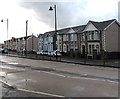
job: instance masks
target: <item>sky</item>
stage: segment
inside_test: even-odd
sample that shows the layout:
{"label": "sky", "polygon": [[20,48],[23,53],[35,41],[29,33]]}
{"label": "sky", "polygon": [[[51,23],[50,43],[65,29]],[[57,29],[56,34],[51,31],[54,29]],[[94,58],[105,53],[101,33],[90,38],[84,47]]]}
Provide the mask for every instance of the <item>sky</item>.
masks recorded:
{"label": "sky", "polygon": [[[54,30],[54,11],[55,10],[51,11],[48,10],[50,6],[54,7],[55,4],[57,7],[57,29],[66,28],[66,27],[82,25],[87,24],[87,23],[89,20],[98,21],[103,21],[113,19],[117,19],[118,21],[118,4],[119,0],[0,0],[0,20],[4,19],[3,20],[3,22],[0,22],[0,43],[2,43],[6,40],[11,38],[12,37],[17,37],[15,38],[24,37],[26,34],[26,20],[28,20],[28,35],[31,35],[32,33],[37,36],[38,34],[47,32],[53,30]],[[8,39],[7,36],[7,23],[6,19],[8,19]]]}

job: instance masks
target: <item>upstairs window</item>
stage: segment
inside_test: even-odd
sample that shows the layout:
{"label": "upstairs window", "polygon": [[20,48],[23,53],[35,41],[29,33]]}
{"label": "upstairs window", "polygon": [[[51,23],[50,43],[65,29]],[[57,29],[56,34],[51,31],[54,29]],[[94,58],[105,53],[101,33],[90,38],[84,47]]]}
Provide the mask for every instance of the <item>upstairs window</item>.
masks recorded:
{"label": "upstairs window", "polygon": [[85,35],[86,34],[82,33],[81,40],[84,41],[85,41]]}
{"label": "upstairs window", "polygon": [[70,37],[71,37],[71,41],[77,41],[77,34],[71,34]]}
{"label": "upstairs window", "polygon": [[88,34],[88,40],[94,40],[94,31],[89,31]]}
{"label": "upstairs window", "polygon": [[[63,41],[68,41],[69,40],[69,36],[70,35],[66,34],[64,35],[63,36]],[[62,38],[61,39],[62,41]]]}
{"label": "upstairs window", "polygon": [[70,36],[70,40],[73,41],[74,40],[73,37],[75,35],[71,34]]}
{"label": "upstairs window", "polygon": [[100,33],[97,31],[96,31],[94,36],[95,40],[100,40]]}

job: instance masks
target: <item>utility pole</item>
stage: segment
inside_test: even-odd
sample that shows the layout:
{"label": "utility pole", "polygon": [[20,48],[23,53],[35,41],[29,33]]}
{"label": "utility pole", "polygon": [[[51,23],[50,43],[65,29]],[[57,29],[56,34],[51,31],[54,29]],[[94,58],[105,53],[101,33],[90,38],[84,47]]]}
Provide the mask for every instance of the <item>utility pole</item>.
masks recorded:
{"label": "utility pole", "polygon": [[56,51],[56,61],[57,59],[57,14],[56,5],[53,6],[55,7],[52,7],[50,5],[49,11],[52,11],[53,9],[54,8],[55,14],[55,33],[54,37],[55,41],[54,48]]}
{"label": "utility pole", "polygon": [[[8,26],[9,26],[8,22],[9,24],[8,19],[2,19],[1,22],[7,21],[7,41],[6,39],[7,50],[9,49],[8,46],[9,42],[8,37]],[[10,51],[8,51],[8,52],[9,52]]]}
{"label": "utility pole", "polygon": [[25,51],[27,57],[27,38],[28,26],[28,20],[26,20],[26,33],[25,46]]}

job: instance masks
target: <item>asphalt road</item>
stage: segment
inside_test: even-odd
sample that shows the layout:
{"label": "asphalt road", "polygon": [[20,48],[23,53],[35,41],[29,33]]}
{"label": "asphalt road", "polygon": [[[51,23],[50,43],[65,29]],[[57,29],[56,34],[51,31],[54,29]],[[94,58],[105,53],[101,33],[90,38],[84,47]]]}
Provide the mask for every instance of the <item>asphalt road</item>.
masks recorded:
{"label": "asphalt road", "polygon": [[[57,62],[45,61],[39,60],[35,60],[19,58],[14,57],[0,56],[0,64],[1,72],[0,70],[1,77],[2,89],[3,97],[118,97],[118,69],[114,68],[101,67],[87,66],[72,64],[63,63]],[[11,89],[8,87],[12,86],[12,87],[16,89]]]}

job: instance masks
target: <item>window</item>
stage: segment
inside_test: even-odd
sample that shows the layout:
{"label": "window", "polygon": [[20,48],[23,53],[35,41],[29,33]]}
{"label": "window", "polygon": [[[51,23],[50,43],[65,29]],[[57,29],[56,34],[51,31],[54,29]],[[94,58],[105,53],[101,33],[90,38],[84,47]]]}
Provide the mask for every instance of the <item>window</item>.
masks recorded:
{"label": "window", "polygon": [[63,41],[68,41],[68,35],[64,34],[66,35],[63,35]]}
{"label": "window", "polygon": [[92,38],[91,36],[91,40],[95,39],[94,38],[94,31],[92,31],[91,34]]}
{"label": "window", "polygon": [[93,53],[92,52],[91,45],[89,45],[89,54]]}
{"label": "window", "polygon": [[62,40],[62,38],[59,38],[59,42],[63,41]]}
{"label": "window", "polygon": [[100,34],[101,33],[97,32],[97,40],[100,40]]}
{"label": "window", "polygon": [[70,40],[69,39],[69,35],[66,35],[66,41]]}
{"label": "window", "polygon": [[94,31],[89,31],[88,34],[88,40],[94,40]]}
{"label": "window", "polygon": [[71,42],[71,48],[73,48],[73,42]]}
{"label": "window", "polygon": [[92,53],[94,50],[94,45],[92,45]]}
{"label": "window", "polygon": [[96,48],[98,54],[99,52],[99,45],[97,43]]}
{"label": "window", "polygon": [[70,37],[71,41],[77,41],[77,34],[72,34],[70,35],[71,39]]}
{"label": "window", "polygon": [[95,38],[94,36],[95,40],[99,40],[100,39],[100,35],[98,31],[95,32]]}
{"label": "window", "polygon": [[64,52],[67,52],[67,49],[66,44],[64,44],[63,49]]}
{"label": "window", "polygon": [[82,33],[82,41],[85,41],[85,35],[86,34]]}
{"label": "window", "polygon": [[60,52],[62,49],[61,44],[59,47]]}
{"label": "window", "polygon": [[74,34],[71,34],[70,37],[71,41],[75,40],[74,39]]}
{"label": "window", "polygon": [[77,42],[77,34],[72,35],[75,37],[73,37],[75,42],[76,40]]}
{"label": "window", "polygon": [[75,47],[77,50],[77,42],[75,42]]}
{"label": "window", "polygon": [[91,32],[89,32],[88,35],[88,40],[91,40],[92,38]]}

